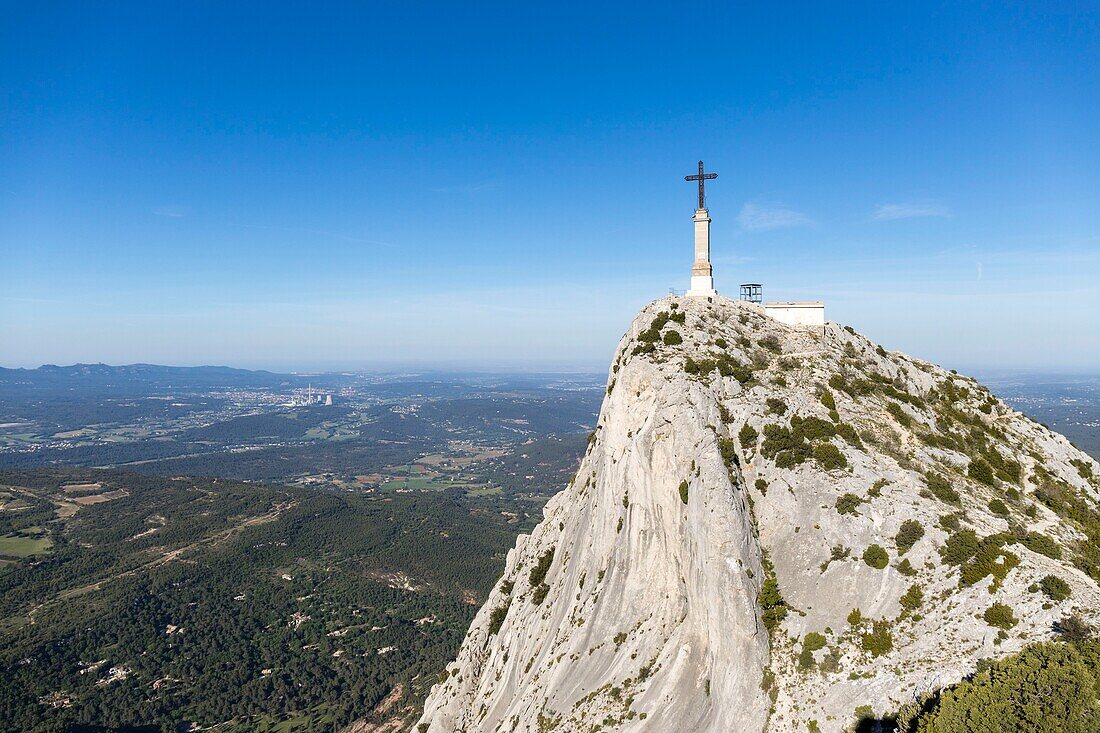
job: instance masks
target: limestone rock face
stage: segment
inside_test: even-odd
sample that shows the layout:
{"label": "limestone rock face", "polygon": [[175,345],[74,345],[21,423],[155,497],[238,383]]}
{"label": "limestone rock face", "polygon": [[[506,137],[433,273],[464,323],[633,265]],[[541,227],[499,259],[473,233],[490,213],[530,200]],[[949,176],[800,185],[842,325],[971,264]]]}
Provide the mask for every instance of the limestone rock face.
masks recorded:
{"label": "limestone rock face", "polygon": [[[821,731],[848,731],[861,715],[888,713],[924,693],[961,680],[984,657],[1002,656],[1052,635],[1052,624],[1072,612],[1094,620],[1100,610],[1100,571],[1070,508],[1098,509],[1100,466],[1062,437],[1014,412],[973,381],[881,347],[835,323],[813,333],[771,321],[757,305],[737,301],[663,298],[642,309],[619,345],[596,430],[574,480],[545,506],[544,520],[509,553],[503,575],[473,623],[457,657],[430,694],[417,730],[438,733],[486,731],[805,731],[813,720]],[[1050,598],[1037,584],[1050,575],[1071,587],[1069,598]],[[996,602],[1011,608],[1009,622],[985,613]]]}

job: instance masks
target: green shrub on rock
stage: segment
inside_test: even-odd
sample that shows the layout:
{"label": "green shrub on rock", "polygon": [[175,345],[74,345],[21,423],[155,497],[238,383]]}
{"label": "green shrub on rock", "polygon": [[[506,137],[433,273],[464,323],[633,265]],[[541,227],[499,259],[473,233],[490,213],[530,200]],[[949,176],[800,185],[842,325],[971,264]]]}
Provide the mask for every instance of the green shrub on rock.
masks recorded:
{"label": "green shrub on rock", "polygon": [[901,606],[907,610],[912,611],[917,609],[922,605],[924,598],[922,585],[914,584],[909,587],[906,593],[901,596],[899,600]]}
{"label": "green shrub on rock", "polygon": [[975,532],[970,529],[962,529],[949,536],[944,546],[941,550],[941,557],[945,563],[953,565],[961,565],[974,556],[978,552],[979,541]]}
{"label": "green shrub on rock", "polygon": [[648,328],[639,333],[638,338],[639,342],[650,345],[655,344],[661,339],[660,330],[670,319],[670,315],[666,310],[658,313]]}
{"label": "green shrub on rock", "polygon": [[[733,467],[739,465],[739,460],[737,455],[735,443],[732,439],[721,437],[718,440],[721,455],[724,463],[729,470]],[[753,444],[751,443],[745,446],[747,448]]]}
{"label": "green shrub on rock", "polygon": [[960,529],[960,516],[957,512],[952,514],[942,515],[939,519],[939,524],[942,529],[949,532],[953,532]]}
{"label": "green shrub on rock", "polygon": [[1020,561],[1018,556],[1003,549],[994,542],[983,540],[981,547],[973,560],[962,567],[960,578],[960,585],[964,587],[973,585],[988,576],[993,576],[994,580],[993,589],[997,587],[1010,571],[1019,565]]}
{"label": "green shrub on rock", "polygon": [[1061,559],[1062,555],[1061,547],[1051,538],[1045,534],[1034,532],[1030,532],[1019,541],[1030,550],[1054,559]]}
{"label": "green shrub on rock", "polygon": [[1017,625],[1018,621],[1014,615],[1011,607],[1001,603],[997,602],[992,605],[984,612],[983,617],[987,624],[991,626],[1007,630]]}
{"label": "green shrub on rock", "polygon": [[892,651],[893,645],[892,633],[888,622],[884,620],[877,620],[873,622],[871,633],[864,633],[861,637],[861,645],[863,649],[871,653],[873,657],[881,656]]}
{"label": "green shrub on rock", "polygon": [[1064,617],[1055,624],[1055,629],[1064,641],[1076,644],[1092,641],[1097,638],[1097,629],[1076,614],[1072,614]]}
{"label": "green shrub on rock", "polygon": [[810,450],[803,435],[797,434],[788,427],[776,424],[769,424],[764,427],[764,440],[760,448],[761,455],[766,458],[773,458],[779,468],[789,468],[802,463],[810,457]]}
{"label": "green shrub on rock", "polygon": [[863,444],[857,432],[853,426],[847,423],[840,422],[835,425],[836,434],[848,443],[854,447],[861,449],[863,448]]}
{"label": "green shrub on rock", "polygon": [[683,480],[680,484],[678,489],[679,493],[682,503],[686,505],[688,503],[689,491],[689,485],[687,481]]}
{"label": "green shrub on rock", "polygon": [[878,544],[873,544],[865,549],[862,558],[867,565],[873,568],[881,570],[886,568],[889,562],[889,556],[886,550]]}
{"label": "green shrub on rock", "polygon": [[814,447],[813,452],[813,456],[818,465],[825,470],[833,470],[843,468],[847,466],[847,460],[841,451],[833,443],[823,443]]}
{"label": "green shrub on rock", "polygon": [[893,402],[887,402],[886,409],[902,427],[909,427],[912,423],[912,419],[901,406]]}
{"label": "green shrub on rock", "polygon": [[789,450],[784,450],[777,455],[775,461],[777,468],[790,469],[805,462],[809,458],[810,454],[808,449],[800,446]]}
{"label": "green shrub on rock", "polygon": [[945,503],[957,506],[961,504],[961,498],[948,481],[948,480],[936,473],[930,473],[925,476],[926,484],[934,496]]}
{"label": "green shrub on rock", "polygon": [[1095,478],[1092,466],[1084,460],[1078,459],[1070,459],[1069,463],[1076,468],[1080,476],[1085,479],[1091,481]]}
{"label": "green shrub on rock", "polygon": [[918,521],[910,519],[903,522],[900,527],[898,532],[895,537],[895,543],[897,547],[899,555],[903,555],[918,541],[924,536],[924,528]]}
{"label": "green shrub on rock", "polygon": [[497,634],[502,626],[508,612],[510,603],[495,607],[491,614],[488,632],[490,636]]}
{"label": "green shrub on rock", "polygon": [[940,551],[941,557],[946,564],[962,566],[960,576],[960,585],[964,587],[972,585],[990,575],[994,577],[994,588],[1002,581],[1010,571],[1019,565],[1020,559],[1017,555],[1004,549],[1004,545],[1011,539],[1008,535],[996,534],[979,540],[975,532],[969,529],[963,529],[952,534]]}
{"label": "green shrub on rock", "polygon": [[807,649],[811,652],[817,651],[824,648],[826,645],[826,638],[820,632],[810,632],[803,638],[803,649]]}
{"label": "green shrub on rock", "polygon": [[967,473],[970,478],[981,483],[993,486],[995,481],[992,469],[987,462],[980,458],[970,462]]}
{"label": "green shrub on rock", "polygon": [[761,617],[766,629],[771,633],[783,620],[788,614],[789,606],[781,595],[773,565],[766,556],[762,559],[765,576],[757,601],[761,609]]}
{"label": "green shrub on rock", "polygon": [[777,336],[773,334],[769,334],[758,340],[759,345],[771,352],[778,354],[782,352],[782,345]]}
{"label": "green shrub on rock", "polygon": [[552,563],[555,549],[551,548],[541,555],[538,562],[531,570],[529,576],[530,585],[533,587],[543,582]]}
{"label": "green shrub on rock", "polygon": [[833,437],[836,433],[836,429],[833,423],[821,419],[815,416],[805,417],[793,416],[791,420],[791,424],[796,433],[811,441],[826,440]]}
{"label": "green shrub on rock", "polygon": [[1047,575],[1039,582],[1039,586],[1043,593],[1055,601],[1061,601],[1069,598],[1072,592],[1071,587],[1062,579],[1052,575]]}
{"label": "green shrub on rock", "polygon": [[746,449],[755,448],[759,434],[757,430],[747,423],[743,425],[738,434],[738,438],[743,448]]}
{"label": "green shrub on rock", "polygon": [[847,493],[837,498],[835,505],[836,511],[841,514],[854,514],[863,501],[858,495],[851,493]]}
{"label": "green shrub on rock", "polygon": [[831,549],[830,557],[820,565],[821,572],[824,573],[832,562],[846,560],[850,555],[851,549],[845,546],[837,544],[833,546]]}
{"label": "green shrub on rock", "polygon": [[825,637],[821,634],[817,632],[809,632],[803,639],[802,647],[799,659],[799,664],[800,668],[805,669],[811,668],[815,666],[815,661],[813,653],[825,647],[826,643]]}

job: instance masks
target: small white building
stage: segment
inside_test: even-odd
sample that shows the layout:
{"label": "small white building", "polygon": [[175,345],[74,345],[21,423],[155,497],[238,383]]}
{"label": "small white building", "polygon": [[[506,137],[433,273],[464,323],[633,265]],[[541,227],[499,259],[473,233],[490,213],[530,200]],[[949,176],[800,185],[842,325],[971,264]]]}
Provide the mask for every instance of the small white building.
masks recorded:
{"label": "small white building", "polygon": [[825,322],[824,305],[823,301],[815,301],[793,302],[771,302],[763,304],[767,315],[776,320],[788,325],[806,327],[815,329],[824,329]]}

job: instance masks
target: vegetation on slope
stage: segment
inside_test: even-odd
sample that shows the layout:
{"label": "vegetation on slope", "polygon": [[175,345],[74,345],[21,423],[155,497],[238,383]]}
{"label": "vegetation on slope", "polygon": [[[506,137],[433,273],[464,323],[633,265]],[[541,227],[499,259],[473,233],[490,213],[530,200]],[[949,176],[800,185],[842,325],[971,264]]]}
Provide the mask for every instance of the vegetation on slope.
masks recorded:
{"label": "vegetation on slope", "polygon": [[1031,645],[1016,655],[988,664],[971,678],[951,688],[942,691],[922,704],[903,711],[898,718],[898,729],[903,733],[983,733],[987,731],[1026,731],[1030,733],[1094,733],[1100,729],[1100,641],[1089,639],[1073,643],[1047,642]]}
{"label": "vegetation on slope", "polygon": [[[877,500],[892,482],[888,503],[911,500],[919,510],[864,546],[861,564],[883,571],[884,583],[896,583],[898,574],[909,579],[897,597],[900,613],[864,624],[856,610],[855,632],[839,643],[854,643],[871,657],[904,658],[915,629],[926,627],[959,602],[973,604],[972,617],[997,631],[997,642],[1036,632],[1035,606],[1005,592],[1010,573],[1034,572],[1035,561],[1023,549],[1072,564],[1100,582],[1100,514],[1084,483],[1100,489],[1093,463],[1075,456],[1058,438],[1021,419],[986,389],[972,380],[899,354],[889,354],[846,327],[847,335],[828,329],[823,338],[782,331],[752,309],[690,308],[681,349],[644,352],[659,363],[680,357],[689,378],[715,387],[722,426],[715,430],[724,458],[740,446],[757,492],[751,499],[771,501],[768,486],[786,485],[782,509],[794,515],[794,532],[823,531],[824,522],[865,525],[874,520],[876,533],[898,514]],[[781,576],[765,561],[765,577],[758,602],[773,643],[783,638],[788,606],[779,593],[780,581],[799,587],[787,575],[791,563],[781,563]],[[1042,610],[1048,618],[1057,604],[1076,597],[1067,575],[1035,575],[1031,592],[1044,594]],[[836,670],[815,662],[813,643],[804,642],[798,658],[798,669],[858,678],[859,670]],[[861,558],[859,551],[831,541],[832,549],[819,569]],[[865,495],[852,484],[870,468],[888,471]],[[810,518],[809,505],[836,509],[821,522]],[[789,499],[806,504],[805,518],[789,508]],[[816,695],[822,691],[808,682],[800,691]],[[742,388],[723,381],[719,377],[734,377]],[[942,588],[945,575],[957,588]],[[837,488],[830,496],[823,479]],[[796,701],[783,712],[800,709]],[[924,478],[914,486],[907,477]]]}

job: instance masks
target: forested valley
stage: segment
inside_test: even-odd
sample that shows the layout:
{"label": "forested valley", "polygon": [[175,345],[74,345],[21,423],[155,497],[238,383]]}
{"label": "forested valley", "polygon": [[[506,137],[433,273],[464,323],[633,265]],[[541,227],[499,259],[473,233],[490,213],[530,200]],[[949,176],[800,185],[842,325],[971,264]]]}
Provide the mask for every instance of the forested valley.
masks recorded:
{"label": "forested valley", "polygon": [[4,507],[0,534],[38,539],[49,549],[22,557],[5,556],[0,584],[0,718],[14,730],[179,730],[192,724],[222,730],[329,730],[356,720],[409,715],[455,651],[469,623],[497,576],[517,529],[498,513],[474,506],[458,491],[393,494],[362,494],[84,469],[0,471]]}

